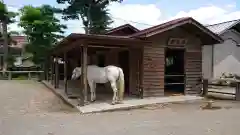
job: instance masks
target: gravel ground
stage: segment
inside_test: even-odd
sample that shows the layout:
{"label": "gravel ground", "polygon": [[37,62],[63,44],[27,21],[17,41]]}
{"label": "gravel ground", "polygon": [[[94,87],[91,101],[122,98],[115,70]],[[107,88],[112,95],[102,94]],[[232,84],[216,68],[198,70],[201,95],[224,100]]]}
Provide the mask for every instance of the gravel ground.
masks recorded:
{"label": "gravel ground", "polygon": [[68,135],[113,135],[111,134],[120,135],[136,135],[134,134],[143,135],[160,135],[158,134],[167,135],[239,135],[240,117],[239,119],[240,109],[240,103],[231,101],[215,101],[214,105],[220,107],[220,108],[212,110],[202,110],[201,107],[206,103],[176,104],[170,104],[153,106],[129,111],[124,111],[100,113],[93,114],[81,115],[74,109],[66,105],[50,91],[40,84],[32,81],[0,81],[0,135]]}

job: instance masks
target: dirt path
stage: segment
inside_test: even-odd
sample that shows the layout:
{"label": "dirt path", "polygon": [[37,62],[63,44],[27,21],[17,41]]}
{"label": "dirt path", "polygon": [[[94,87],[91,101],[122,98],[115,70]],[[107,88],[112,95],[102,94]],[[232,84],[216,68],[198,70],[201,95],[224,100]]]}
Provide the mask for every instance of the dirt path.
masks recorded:
{"label": "dirt path", "polygon": [[185,104],[174,104],[163,106],[157,106],[129,111],[113,112],[97,114],[80,115],[73,109],[67,106],[50,91],[48,90],[42,85],[38,83],[29,81],[0,81],[0,135],[67,135],[113,135],[111,134],[120,135],[147,135],[198,135],[239,135],[240,117],[239,119],[240,109],[240,103],[227,101],[219,101],[215,104],[223,108],[214,110],[201,110],[200,107],[203,103]]}
{"label": "dirt path", "polygon": [[44,113],[68,113],[73,111],[75,110],[66,105],[49,90],[46,87],[41,84],[37,82],[31,81],[0,81],[0,106],[4,108],[0,110],[0,114],[11,115],[23,115],[27,114]]}

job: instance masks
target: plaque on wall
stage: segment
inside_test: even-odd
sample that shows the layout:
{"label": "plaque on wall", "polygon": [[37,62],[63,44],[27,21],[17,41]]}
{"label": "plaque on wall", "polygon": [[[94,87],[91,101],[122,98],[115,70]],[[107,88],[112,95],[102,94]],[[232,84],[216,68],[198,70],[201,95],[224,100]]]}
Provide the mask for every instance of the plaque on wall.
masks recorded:
{"label": "plaque on wall", "polygon": [[185,46],[187,43],[187,39],[183,38],[169,38],[167,45],[168,43],[168,45],[179,46]]}

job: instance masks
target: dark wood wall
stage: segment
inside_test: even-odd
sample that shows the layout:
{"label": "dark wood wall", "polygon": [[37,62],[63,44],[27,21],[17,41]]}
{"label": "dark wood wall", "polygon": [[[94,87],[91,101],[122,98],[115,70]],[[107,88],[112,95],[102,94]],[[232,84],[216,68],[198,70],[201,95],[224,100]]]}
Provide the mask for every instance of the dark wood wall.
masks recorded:
{"label": "dark wood wall", "polygon": [[[129,71],[126,71],[123,69],[124,70],[125,78],[125,83],[128,83],[129,85],[127,89],[126,90],[128,89],[128,94],[130,95],[134,95],[138,97],[140,96],[141,81],[142,71],[142,50],[141,48],[129,48],[125,51],[128,51],[129,55],[128,60],[125,61],[130,63],[124,63],[127,64]],[[107,65],[112,65],[121,66],[118,64],[120,64],[118,60],[119,60],[119,57],[124,57],[120,54],[119,56],[119,51],[121,51],[121,50],[115,50],[117,49],[110,51],[107,55],[106,59]],[[127,75],[125,73],[128,73],[128,77]],[[122,50],[123,51],[125,50]]]}
{"label": "dark wood wall", "polygon": [[143,88],[144,90],[143,95],[144,97],[155,96],[164,96],[164,67],[165,63],[164,56],[164,47],[161,45],[153,45],[151,46],[146,46],[144,47],[143,56]]}
{"label": "dark wood wall", "polygon": [[196,85],[201,77],[202,77],[202,49],[200,45],[195,43],[198,43],[196,42],[194,43],[189,44],[186,46],[185,61],[185,72],[186,76],[185,80],[186,80],[185,90],[185,94],[197,94],[200,90],[201,87],[196,87]]}
{"label": "dark wood wall", "polygon": [[[162,34],[156,35],[148,39],[152,41],[152,43],[151,47],[150,45],[144,47],[143,56],[143,76],[142,80],[144,91],[144,97],[157,96],[164,96],[164,84],[165,56],[165,48],[167,47],[176,48],[180,48],[185,49],[185,85],[185,94],[196,94],[200,88],[191,88],[194,87],[198,80],[202,75],[202,66],[201,68],[202,60],[202,49],[200,40],[192,34],[187,32],[184,30],[180,28],[176,28],[174,29],[169,31]],[[184,46],[169,46],[168,47],[167,42],[169,38],[184,38],[188,39],[188,43]]]}

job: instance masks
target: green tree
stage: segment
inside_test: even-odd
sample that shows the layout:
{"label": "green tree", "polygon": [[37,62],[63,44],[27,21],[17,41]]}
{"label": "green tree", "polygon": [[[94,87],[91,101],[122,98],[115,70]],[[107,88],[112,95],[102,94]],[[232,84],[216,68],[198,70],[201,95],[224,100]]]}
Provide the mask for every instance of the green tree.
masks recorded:
{"label": "green tree", "polygon": [[107,9],[107,6],[112,2],[122,2],[122,0],[57,0],[58,3],[63,4],[67,3],[69,5],[64,9],[62,10],[63,18],[63,19],[67,20],[72,19],[72,20],[77,19],[81,19],[83,23],[85,29],[85,33],[95,34],[99,34],[103,33],[107,30],[109,29],[109,25],[113,22],[111,18]]}
{"label": "green tree", "polygon": [[62,30],[67,29],[65,25],[60,24],[60,20],[55,17],[56,9],[48,5],[43,5],[39,7],[28,6],[24,6],[20,11],[20,21],[19,25],[24,29],[23,33],[27,36],[28,40],[28,44],[26,46],[26,51],[32,54],[33,55],[32,60],[34,63],[43,67],[45,62],[47,62],[50,51],[54,46],[63,36],[64,31]]}
{"label": "green tree", "polygon": [[7,6],[2,2],[0,2],[0,19],[1,23],[4,22],[8,24],[16,22],[15,21],[15,19],[14,19],[17,15],[17,13],[8,11]]}
{"label": "green tree", "polygon": [[0,40],[3,41],[4,58],[4,63],[3,70],[5,71],[7,69],[8,53],[8,46],[11,41],[12,41],[9,37],[9,35],[7,29],[7,25],[11,23],[14,23],[15,22],[14,18],[18,15],[17,14],[13,12],[9,12],[6,5],[2,2],[0,2],[0,20],[2,28],[1,35],[1,36]]}

